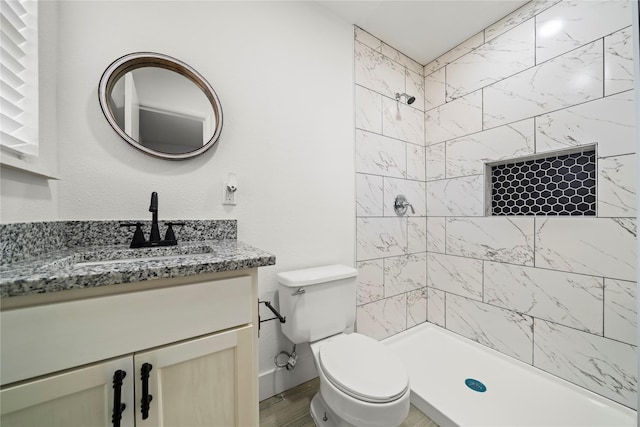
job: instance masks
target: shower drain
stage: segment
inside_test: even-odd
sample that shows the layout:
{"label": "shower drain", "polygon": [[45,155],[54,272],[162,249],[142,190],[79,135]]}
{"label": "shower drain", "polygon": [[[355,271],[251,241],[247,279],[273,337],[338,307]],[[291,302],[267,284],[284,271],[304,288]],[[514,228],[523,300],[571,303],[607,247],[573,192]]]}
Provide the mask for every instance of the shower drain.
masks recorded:
{"label": "shower drain", "polygon": [[475,379],[469,378],[465,380],[465,382],[466,386],[472,390],[478,392],[486,392],[487,388],[481,381]]}

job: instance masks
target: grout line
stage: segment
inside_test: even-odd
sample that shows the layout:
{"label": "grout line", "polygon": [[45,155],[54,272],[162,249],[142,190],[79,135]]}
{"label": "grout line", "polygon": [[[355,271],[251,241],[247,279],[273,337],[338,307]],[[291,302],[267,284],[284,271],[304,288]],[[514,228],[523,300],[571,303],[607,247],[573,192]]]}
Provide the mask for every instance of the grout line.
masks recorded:
{"label": "grout line", "polygon": [[603,311],[602,310],[603,315],[602,320],[602,336],[605,337],[605,322],[606,302],[606,294],[605,290],[606,284],[606,280],[603,276],[602,281],[602,288],[603,292],[602,293],[603,297],[603,301],[602,305]]}
{"label": "grout line", "polygon": [[443,73],[444,73],[443,79],[444,89],[444,104],[448,103],[448,94],[447,75],[447,65],[449,64],[447,64],[443,67],[444,69]]}
{"label": "grout line", "polygon": [[385,131],[384,122],[384,104],[382,96],[382,94],[380,94],[379,107],[380,105],[380,125],[381,133],[383,136]]}
{"label": "grout line", "polygon": [[[390,140],[396,141],[413,144],[414,145],[426,147],[428,145],[425,145],[418,143],[401,139],[381,133],[368,129],[364,129],[356,127],[354,131],[360,131],[379,136],[386,138]],[[430,145],[434,145],[436,144],[432,144]]]}
{"label": "grout line", "polygon": [[428,181],[424,181],[417,179],[408,179],[400,177],[384,175],[373,173],[366,172],[356,171],[356,175],[362,175],[376,177],[383,178],[391,180],[395,180],[408,181],[414,183],[425,183]]}
{"label": "grout line", "polygon": [[407,145],[405,142],[404,146],[405,156],[405,163],[404,178],[405,180],[409,179],[409,171],[408,173],[409,165],[409,150]]}
{"label": "grout line", "polygon": [[534,22],[534,52],[534,66],[535,66],[539,65],[537,63],[537,15],[535,15],[533,16]]}
{"label": "grout line", "polygon": [[447,229],[448,217],[444,217],[444,254],[448,254],[447,247]]}
{"label": "grout line", "polygon": [[483,260],[482,263],[482,269],[481,267],[482,272],[481,275],[482,273],[481,279],[482,277],[482,301],[484,304],[485,300],[485,260]]}
{"label": "grout line", "polygon": [[[449,178],[447,172],[448,168],[447,167],[447,147],[448,143],[446,142],[441,143],[445,145],[443,146],[444,150],[444,177],[443,179],[445,180]],[[436,180],[431,180],[434,181],[438,181],[438,179],[434,179]]]}
{"label": "grout line", "polygon": [[[480,87],[468,93],[460,95],[446,102],[451,102],[466,96],[471,93],[486,88],[522,73],[531,70],[544,64],[560,58],[572,52],[574,52],[598,41],[599,39],[592,40],[570,50],[559,54],[555,56],[548,58],[537,64],[537,49],[536,45],[537,35],[534,31],[534,65],[520,70],[512,74],[506,75],[490,83]],[[464,56],[483,46],[484,44],[463,55]],[[440,68],[443,68],[458,60],[454,60]],[[517,25],[518,27],[529,20]],[[463,58],[461,57],[457,59]]]}
{"label": "grout line", "polygon": [[[416,63],[420,64],[416,61],[392,46],[379,39],[375,36],[372,35],[374,38],[378,39],[381,43],[379,51],[372,47],[354,38],[354,42],[356,42],[369,49],[370,49],[376,53],[380,54],[381,56],[402,67],[409,68],[404,64],[383,53],[383,45],[385,45]],[[366,32],[371,35],[368,31],[362,30]],[[424,74],[424,65],[422,74]],[[417,75],[419,73],[414,71]]]}
{"label": "grout line", "polygon": [[486,88],[482,88],[481,91],[481,110],[480,114],[481,124],[481,132],[485,130],[484,113],[485,113],[484,94],[484,89]]}
{"label": "grout line", "polygon": [[531,365],[535,367],[535,330],[536,318],[532,316],[532,340],[531,338],[532,344],[532,350]]}
{"label": "grout line", "polygon": [[446,317],[447,309],[447,292],[444,292],[444,318],[443,325],[444,323],[444,328],[447,329],[447,315]]}
{"label": "grout line", "polygon": [[597,333],[564,324],[557,321],[547,319],[533,315],[529,313],[525,313],[498,305],[481,301],[470,297],[453,292],[443,290],[432,286],[431,288],[444,293],[445,297],[449,294],[471,301],[471,302],[483,304],[490,307],[509,312],[530,317],[535,322],[536,320],[545,322],[586,334],[632,346],[635,346],[627,342],[601,335]]}
{"label": "grout line", "polygon": [[426,318],[426,322],[429,322],[429,300],[430,300],[428,288],[426,286],[424,289],[425,294],[426,306],[425,310]]}
{"label": "grout line", "polygon": [[[592,278],[603,277],[606,279],[617,280],[631,282],[635,280],[611,277],[607,277],[600,275],[593,275],[567,270],[562,270],[543,267],[535,267],[531,265],[516,264],[502,261],[498,261],[490,259],[473,257],[454,254],[444,252],[426,251],[427,254],[440,255],[459,258],[497,263],[503,265],[547,271],[559,273],[565,273]],[[400,254],[398,255],[391,255],[382,257],[357,260],[357,262],[373,261],[378,260],[403,256],[408,254]],[[416,254],[425,253],[425,251],[420,252],[416,252]],[[576,218],[574,217],[565,217],[568,218]],[[446,228],[446,222],[445,224],[445,230]]]}
{"label": "grout line", "polygon": [[602,339],[627,345],[628,346],[636,348],[637,346],[633,344],[617,339],[601,335],[581,329],[563,324],[556,321],[553,321],[536,317],[535,319],[543,321],[549,323],[581,333],[588,334]]}
{"label": "grout line", "polygon": [[602,97],[606,96],[606,68],[605,59],[606,55],[605,42],[605,37],[602,37],[602,90]]}
{"label": "grout line", "polygon": [[408,297],[409,292],[407,292],[404,294],[405,306],[405,320],[404,329],[405,331],[408,327],[409,309],[409,295]]}
{"label": "grout line", "polygon": [[[554,113],[571,108],[577,107],[591,102],[595,102],[603,99],[629,92],[633,96],[634,89],[627,89],[605,96],[598,97],[574,104],[566,105],[556,109],[547,111],[527,117],[515,120],[495,126],[485,128],[481,130],[463,134],[458,136],[429,144],[425,144],[425,146],[429,146],[447,142],[467,137],[487,131],[510,125],[516,123],[538,117]],[[400,141],[414,143],[412,144],[421,145],[408,141],[406,141],[389,136],[373,131],[356,127],[355,129]],[[360,85],[355,85],[382,96],[393,99]],[[582,144],[585,145],[592,145],[592,143]],[[443,104],[433,109],[443,106]]]}
{"label": "grout line", "polygon": [[536,233],[537,227],[537,219],[534,215],[533,234],[533,268],[536,268],[537,263],[536,260],[536,249],[537,231]]}
{"label": "grout line", "polygon": [[533,153],[537,155],[537,120],[539,116],[534,116],[533,119]]}

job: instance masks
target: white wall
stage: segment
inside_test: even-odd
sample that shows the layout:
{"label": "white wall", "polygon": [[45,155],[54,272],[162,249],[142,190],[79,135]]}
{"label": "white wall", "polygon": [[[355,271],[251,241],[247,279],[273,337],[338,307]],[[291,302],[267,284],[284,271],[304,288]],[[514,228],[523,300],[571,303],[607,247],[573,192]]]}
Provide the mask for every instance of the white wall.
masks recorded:
{"label": "white wall", "polygon": [[[239,239],[277,255],[277,266],[260,269],[260,294],[272,300],[276,272],[329,263],[354,265],[353,90],[353,27],[304,2],[163,2],[64,1],[59,4],[59,44],[57,93],[59,181],[59,219],[110,219],[147,218],[150,192],[159,192],[159,220],[183,218],[202,219],[238,219]],[[116,58],[135,51],[149,51],[167,54],[190,64],[209,80],[220,98],[224,113],[224,126],[218,146],[196,159],[173,162],[144,155],[122,141],[107,123],[98,105],[97,86],[102,72]],[[274,321],[264,325],[260,337],[260,372],[269,372],[276,352],[292,348]],[[228,172],[238,173],[238,206],[222,207],[221,185]],[[282,373],[284,383],[292,384],[304,380],[304,365],[298,371]]]}

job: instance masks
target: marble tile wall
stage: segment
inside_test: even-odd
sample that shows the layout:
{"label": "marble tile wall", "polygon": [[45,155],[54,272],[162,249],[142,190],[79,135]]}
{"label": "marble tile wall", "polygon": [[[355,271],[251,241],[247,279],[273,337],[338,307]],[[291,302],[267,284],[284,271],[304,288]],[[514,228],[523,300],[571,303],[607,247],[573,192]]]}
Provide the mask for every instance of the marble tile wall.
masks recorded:
{"label": "marble tile wall", "polygon": [[[357,309],[357,331],[381,339],[427,321],[427,193],[425,185],[427,171],[426,160],[424,107],[425,108],[425,80],[422,66],[360,28],[355,29],[355,89],[356,111],[355,119],[357,208],[357,266],[359,270]],[[400,217],[394,212],[394,199],[399,194],[404,194],[413,207]],[[412,105],[396,101],[395,94],[404,92],[416,97]]]}
{"label": "marble tile wall", "polygon": [[[425,66],[425,101],[427,236],[427,320],[635,409],[636,405],[636,219],[636,162],[630,3],[622,1],[563,1],[532,1],[481,33],[485,42],[458,47]],[[597,217],[582,218],[545,216],[507,217],[486,217],[486,164],[595,144],[597,155]],[[504,60],[511,51],[515,61]]]}
{"label": "marble tile wall", "polygon": [[[622,1],[533,0],[423,67],[422,98],[412,106],[394,104],[393,93],[417,89],[415,64],[363,30],[356,28],[356,96],[357,258],[360,271],[356,329],[379,340],[427,320],[630,407],[636,408],[637,357],[636,322],[636,154],[630,2]],[[487,213],[487,163],[550,153],[595,144],[597,156],[597,216],[588,218],[534,216],[489,217]],[[409,193],[417,213],[399,217],[392,213],[392,196],[398,191]],[[415,118],[424,110],[424,123]]]}

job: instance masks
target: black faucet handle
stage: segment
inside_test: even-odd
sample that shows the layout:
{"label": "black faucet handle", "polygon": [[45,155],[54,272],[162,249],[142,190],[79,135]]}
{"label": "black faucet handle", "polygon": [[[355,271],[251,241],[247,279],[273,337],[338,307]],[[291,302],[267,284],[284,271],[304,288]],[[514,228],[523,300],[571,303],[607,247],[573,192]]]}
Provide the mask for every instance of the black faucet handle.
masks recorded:
{"label": "black faucet handle", "polygon": [[135,226],[136,228],[129,248],[137,248],[142,247],[146,240],[143,233],[142,229],[143,223],[139,222],[134,223],[121,223],[119,227],[128,227]]}
{"label": "black faucet handle", "polygon": [[167,228],[164,240],[167,244],[172,245],[177,244],[177,239],[174,232],[173,228],[174,224],[176,226],[183,226],[186,224],[183,222],[166,222]]}

